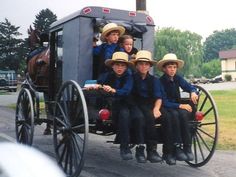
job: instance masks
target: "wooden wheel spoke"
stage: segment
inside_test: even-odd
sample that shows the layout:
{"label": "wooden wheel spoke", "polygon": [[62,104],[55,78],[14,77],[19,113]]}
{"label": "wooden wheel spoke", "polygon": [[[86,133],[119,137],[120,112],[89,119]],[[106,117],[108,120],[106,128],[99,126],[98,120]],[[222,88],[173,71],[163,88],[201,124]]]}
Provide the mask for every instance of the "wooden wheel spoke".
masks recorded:
{"label": "wooden wheel spoke", "polygon": [[[62,147],[62,151],[60,155],[59,161],[59,165],[60,163],[62,165],[65,154],[66,154],[67,148],[65,143],[64,143],[60,145],[64,145]],[[58,147],[58,154],[60,150]]]}
{"label": "wooden wheel spoke", "polygon": [[196,135],[194,135],[193,138],[193,142],[194,152],[194,156],[195,158],[194,159],[195,163],[198,163],[197,148],[196,141]]}
{"label": "wooden wheel spoke", "polygon": [[197,141],[196,140],[197,144],[197,145],[199,149],[201,156],[203,160],[205,159],[203,151],[198,137],[199,136],[195,136]]}
{"label": "wooden wheel spoke", "polygon": [[199,111],[203,111],[202,110],[206,102],[208,97],[206,95],[199,109]]}
{"label": "wooden wheel spoke", "polygon": [[213,107],[209,108],[204,114],[204,117],[207,116],[208,113],[213,110]]}
{"label": "wooden wheel spoke", "polygon": [[64,139],[60,140],[57,141],[60,143],[57,143],[56,150],[56,152],[59,152],[60,149],[64,143]]}
{"label": "wooden wheel spoke", "polygon": [[214,140],[214,137],[202,129],[198,127],[197,126],[197,130],[198,130],[207,136]]}
{"label": "wooden wheel spoke", "polygon": [[76,148],[76,151],[80,153],[76,154],[80,156],[78,157],[81,158],[83,150],[80,149],[80,145],[78,144],[81,144],[81,147],[84,143],[84,140],[77,134],[73,133],[73,142]]}
{"label": "wooden wheel spoke", "polygon": [[197,132],[197,136],[201,139],[201,141],[205,146],[210,153],[210,149],[206,142],[203,138],[199,132]]}
{"label": "wooden wheel spoke", "polygon": [[73,131],[81,130],[84,131],[85,125],[86,124],[82,124],[74,126],[72,128]]}
{"label": "wooden wheel spoke", "polygon": [[18,138],[19,140],[23,132],[23,127],[24,126],[20,127],[20,129],[17,135],[18,135]]}
{"label": "wooden wheel spoke", "polygon": [[62,127],[67,127],[69,125],[65,125],[67,124],[62,120],[61,121],[61,117],[55,117],[55,121],[58,127],[64,126]]}
{"label": "wooden wheel spoke", "polygon": [[73,135],[71,138],[71,144],[70,159],[70,173],[74,173],[72,172],[76,170],[75,169],[79,166],[79,163],[78,163],[81,159],[80,153],[79,155],[77,148],[77,145],[75,141]]}
{"label": "wooden wheel spoke", "polygon": [[62,96],[62,102],[63,106],[62,107],[66,116],[68,117],[68,113],[67,102],[66,103],[67,99],[65,94],[63,91]]}
{"label": "wooden wheel spoke", "polygon": [[207,123],[201,123],[199,126],[201,127],[211,125],[216,125],[216,122],[209,122]]}

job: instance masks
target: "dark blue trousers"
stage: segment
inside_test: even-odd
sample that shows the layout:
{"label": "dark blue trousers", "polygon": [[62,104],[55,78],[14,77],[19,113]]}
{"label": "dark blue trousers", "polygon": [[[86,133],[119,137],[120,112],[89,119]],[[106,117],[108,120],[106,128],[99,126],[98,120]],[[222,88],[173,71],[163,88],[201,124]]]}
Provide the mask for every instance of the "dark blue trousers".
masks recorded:
{"label": "dark blue trousers", "polygon": [[171,124],[173,132],[174,143],[182,143],[185,145],[190,145],[191,143],[191,137],[189,124],[189,120],[191,117],[192,113],[189,112],[185,110],[181,109],[167,109],[171,116]]}

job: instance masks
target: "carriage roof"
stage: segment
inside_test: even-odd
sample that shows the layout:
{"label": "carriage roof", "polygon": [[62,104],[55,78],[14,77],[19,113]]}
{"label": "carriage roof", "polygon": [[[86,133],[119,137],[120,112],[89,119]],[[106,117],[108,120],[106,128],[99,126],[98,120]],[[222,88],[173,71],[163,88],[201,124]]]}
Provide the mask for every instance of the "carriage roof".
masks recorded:
{"label": "carriage roof", "polygon": [[142,12],[130,11],[115,9],[103,7],[89,6],[90,7],[85,7],[82,9],[78,11],[74,12],[74,13],[59,20],[53,23],[51,26],[52,29],[58,26],[76,18],[81,17],[99,18],[103,19],[116,20],[131,21],[135,23],[142,23],[148,25],[154,25],[153,19],[148,15]]}

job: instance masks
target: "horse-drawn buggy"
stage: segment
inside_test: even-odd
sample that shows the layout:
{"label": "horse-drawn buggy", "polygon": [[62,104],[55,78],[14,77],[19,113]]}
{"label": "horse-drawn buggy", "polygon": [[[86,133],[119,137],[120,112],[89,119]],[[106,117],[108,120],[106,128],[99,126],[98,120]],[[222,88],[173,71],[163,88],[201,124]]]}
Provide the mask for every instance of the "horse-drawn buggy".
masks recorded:
{"label": "horse-drawn buggy", "polygon": [[[155,25],[151,17],[143,13],[98,7],[86,7],[81,10],[52,24],[50,29],[49,40],[49,46],[44,51],[28,61],[28,70],[26,79],[19,93],[16,109],[16,117],[15,121],[17,142],[25,144],[32,145],[35,125],[46,123],[53,126],[53,140],[58,163],[68,176],[78,176],[82,170],[87,149],[88,139],[88,134],[92,133],[100,135],[111,135],[116,132],[111,120],[112,114],[109,109],[109,103],[100,104],[99,110],[94,108],[93,93],[89,94],[83,88],[88,81],[96,79],[96,65],[93,59],[93,44],[94,36],[99,35],[101,28],[108,23],[113,22],[123,26],[127,32],[135,38],[134,44],[137,49],[144,49],[153,51]],[[215,104],[210,94],[200,86],[196,86],[199,95],[198,104],[196,105],[193,118],[189,122],[191,126],[191,132],[193,145],[194,161],[186,161],[190,166],[197,167],[205,165],[210,159],[214,153],[217,141],[218,131],[217,112]],[[45,94],[45,106],[47,110],[47,117],[44,118],[40,116],[40,106],[39,91]],[[105,98],[108,96],[100,93],[101,98]]]}

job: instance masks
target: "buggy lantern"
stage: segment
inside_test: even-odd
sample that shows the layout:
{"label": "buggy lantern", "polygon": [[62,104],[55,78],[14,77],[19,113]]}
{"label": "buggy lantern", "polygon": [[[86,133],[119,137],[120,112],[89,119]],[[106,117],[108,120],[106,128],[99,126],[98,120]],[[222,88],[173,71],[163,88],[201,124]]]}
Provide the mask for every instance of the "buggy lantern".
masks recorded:
{"label": "buggy lantern", "polygon": [[99,112],[99,118],[103,121],[105,121],[109,119],[110,115],[110,111],[107,109],[101,109]]}
{"label": "buggy lantern", "polygon": [[204,117],[204,113],[200,111],[197,111],[195,114],[195,119],[198,121],[202,121]]}

